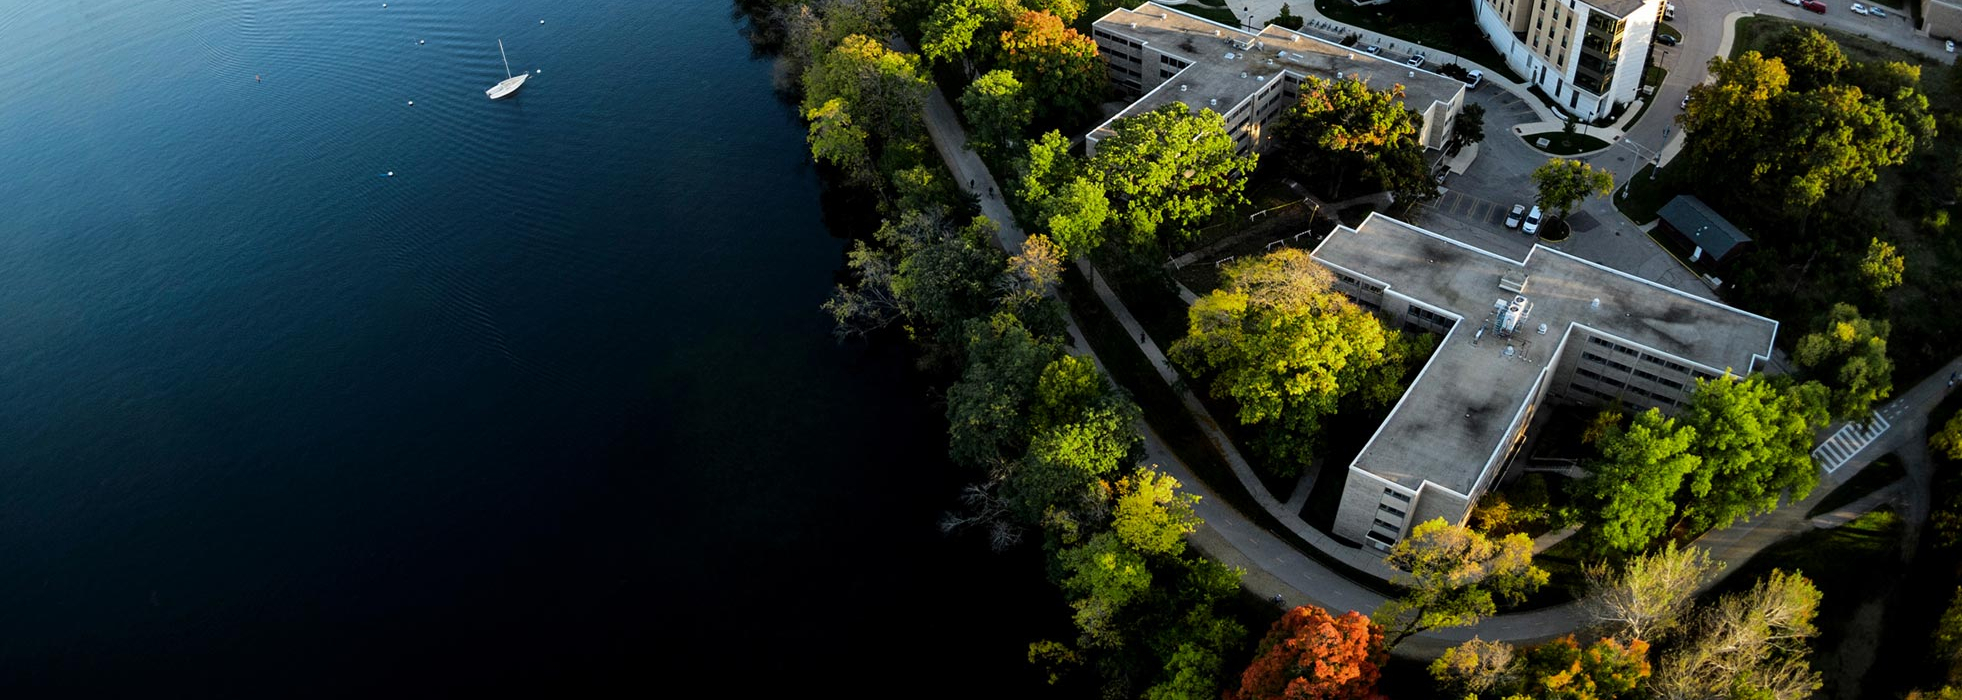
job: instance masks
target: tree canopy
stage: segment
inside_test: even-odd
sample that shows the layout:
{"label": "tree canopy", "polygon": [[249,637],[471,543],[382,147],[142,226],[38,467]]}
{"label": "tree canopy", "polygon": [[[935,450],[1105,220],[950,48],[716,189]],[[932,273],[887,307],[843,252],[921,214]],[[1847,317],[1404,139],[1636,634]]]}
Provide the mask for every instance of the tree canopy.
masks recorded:
{"label": "tree canopy", "polygon": [[982,75],[969,85],[960,99],[961,107],[969,125],[969,145],[982,155],[991,157],[1001,153],[1019,139],[1033,117],[1034,101],[1011,71],[995,70]]}
{"label": "tree canopy", "polygon": [[1570,213],[1573,207],[1590,196],[1607,196],[1614,190],[1613,175],[1605,170],[1595,170],[1589,164],[1576,160],[1552,158],[1530,174],[1537,187],[1536,204],[1546,210],[1558,212],[1558,217],[1564,220]]}
{"label": "tree canopy", "polygon": [[886,138],[913,136],[923,129],[923,105],[932,87],[920,70],[918,57],[893,51],[880,42],[864,35],[851,35],[818,59],[803,76],[805,112],[815,111],[832,99],[839,99],[861,128]]}
{"label": "tree canopy", "polygon": [[1539,700],[1610,700],[1639,696],[1638,688],[1652,672],[1647,657],[1649,645],[1638,638],[1625,644],[1611,638],[1603,638],[1583,648],[1569,635],[1527,650],[1520,658],[1516,694]]}
{"label": "tree canopy", "polygon": [[1354,610],[1335,618],[1317,606],[1300,606],[1289,611],[1277,620],[1257,648],[1253,660],[1242,674],[1238,690],[1226,693],[1225,700],[1363,700],[1377,696],[1375,687],[1381,674],[1380,667],[1387,660],[1382,629]]}
{"label": "tree canopy", "polygon": [[1585,523],[1582,532],[1590,548],[1599,553],[1640,551],[1665,532],[1676,509],[1673,499],[1686,476],[1702,462],[1690,449],[1698,435],[1696,429],[1664,416],[1654,408],[1635,416],[1629,427],[1613,426],[1595,443],[1600,456],[1588,463],[1589,477],[1574,484],[1576,508]]}
{"label": "tree canopy", "polygon": [[1094,40],[1070,28],[1057,15],[1042,11],[1027,11],[1017,16],[1010,28],[1000,34],[1000,44],[1005,54],[1001,66],[1011,70],[1028,86],[1041,114],[1055,116],[1070,116],[1090,113],[1101,102],[1108,87],[1108,72]]}
{"label": "tree canopy", "polygon": [[1794,502],[1805,498],[1818,483],[1818,470],[1810,455],[1816,431],[1829,423],[1826,388],[1816,383],[1797,384],[1759,374],[1743,379],[1728,375],[1712,380],[1700,380],[1681,421],[1686,428],[1694,430],[1695,439],[1689,451],[1701,460],[1686,484],[1689,495],[1682,514],[1694,529],[1727,527],[1736,519],[1772,512],[1783,496]]}
{"label": "tree canopy", "polygon": [[1602,562],[1591,565],[1584,571],[1590,590],[1582,605],[1596,621],[1616,628],[1618,637],[1625,640],[1658,640],[1688,622],[1696,593],[1724,567],[1723,562],[1711,560],[1707,551],[1693,547],[1678,548],[1672,541],[1662,549],[1630,558],[1617,570]]}
{"label": "tree canopy", "polygon": [[1892,395],[1891,373],[1893,365],[1887,354],[1887,340],[1891,327],[1887,321],[1864,319],[1852,304],[1836,303],[1814,332],[1799,339],[1793,357],[1797,364],[1811,373],[1830,389],[1831,414],[1840,418],[1864,418],[1871,415],[1873,404]]}
{"label": "tree canopy", "polygon": [[1802,700],[1821,687],[1820,674],[1809,666],[1809,640],[1819,633],[1813,624],[1820,600],[1820,591],[1801,575],[1774,570],[1748,591],[1726,595],[1700,612],[1687,637],[1661,658],[1650,684],[1653,696],[1667,700],[1702,698],[1761,698],[1767,700]]}
{"label": "tree canopy", "polygon": [[1307,459],[1322,417],[1334,412],[1340,398],[1360,392],[1379,405],[1395,398],[1406,357],[1417,355],[1413,343],[1331,287],[1333,276],[1304,251],[1285,247],[1273,253],[1239,260],[1224,269],[1221,287],[1194,303],[1188,310],[1189,334],[1171,347],[1171,356],[1194,374],[1212,374],[1212,395],[1235,400],[1241,424],[1270,426],[1261,442],[1276,472],[1289,475]]}
{"label": "tree canopy", "polygon": [[1877,238],[1871,238],[1866,252],[1859,265],[1860,276],[1872,293],[1878,295],[1902,283],[1905,269],[1905,259],[1894,246]]}
{"label": "tree canopy", "polygon": [[1497,599],[1516,604],[1548,581],[1548,573],[1532,565],[1532,540],[1521,533],[1494,540],[1461,525],[1450,525],[1440,518],[1420,524],[1394,546],[1384,561],[1401,572],[1391,582],[1408,590],[1404,596],[1388,601],[1371,616],[1388,629],[1388,646],[1393,647],[1412,635],[1429,629],[1471,625],[1497,612]]}
{"label": "tree canopy", "polygon": [[1084,254],[1102,244],[1106,225],[1111,216],[1110,204],[1099,174],[1069,152],[1069,141],[1057,131],[1050,131],[1030,143],[1028,157],[1023,161],[1016,201],[1020,204],[1019,213],[1026,220],[1043,222],[1065,258]]}
{"label": "tree canopy", "polygon": [[[1391,154],[1416,147],[1420,119],[1402,104],[1403,88],[1399,84],[1384,90],[1374,90],[1356,79],[1331,80],[1309,75],[1298,85],[1299,100],[1280,114],[1269,127],[1274,155],[1298,176],[1330,183],[1330,197],[1339,199],[1343,184],[1351,177],[1359,177],[1385,186],[1411,167],[1408,158],[1390,158]],[[1415,178],[1429,182],[1429,173],[1420,156],[1415,168]],[[1482,122],[1482,113],[1473,120]]]}
{"label": "tree canopy", "polygon": [[1194,113],[1181,103],[1170,103],[1152,111],[1115,121],[1111,126],[1114,133],[1098,142],[1089,166],[1100,174],[1103,185],[1118,201],[1114,218],[1128,230],[1135,245],[1158,241],[1161,228],[1168,226],[1186,227],[1211,215],[1216,208],[1242,202],[1246,177],[1254,169],[1256,157],[1239,155],[1220,115],[1207,108]]}

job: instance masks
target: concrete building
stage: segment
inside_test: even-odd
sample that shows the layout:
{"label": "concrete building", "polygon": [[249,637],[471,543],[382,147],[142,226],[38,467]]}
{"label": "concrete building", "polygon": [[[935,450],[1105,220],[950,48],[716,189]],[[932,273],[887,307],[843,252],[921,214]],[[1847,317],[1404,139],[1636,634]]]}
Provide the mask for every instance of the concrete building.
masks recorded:
{"label": "concrete building", "polygon": [[1945,0],[1922,0],[1921,5],[1922,24],[1919,32],[1928,36],[1946,39],[1962,39],[1962,3],[1952,2]]}
{"label": "concrete building", "polygon": [[1666,2],[1661,0],[1472,0],[1477,24],[1513,70],[1541,90],[1567,112],[1587,122],[1607,115],[1617,106],[1634,100],[1638,95],[1653,36]]}
{"label": "concrete building", "polygon": [[1752,372],[1769,359],[1778,325],[1772,320],[1672,289],[1539,245],[1521,261],[1506,258],[1380,215],[1372,215],[1357,228],[1338,227],[1312,254],[1337,277],[1337,287],[1396,327],[1440,334],[1440,345],[1349,468],[1334,528],[1337,536],[1386,550],[1417,524],[1436,518],[1462,524],[1476,499],[1495,482],[1519,448],[1538,407],[1550,400],[1598,406],[1618,402],[1635,410],[1657,407],[1671,413],[1686,404],[1697,380]]}
{"label": "concrete building", "polygon": [[1112,122],[1175,102],[1220,113],[1243,153],[1265,147],[1264,126],[1298,98],[1297,86],[1304,77],[1359,79],[1376,90],[1402,84],[1405,105],[1422,117],[1418,141],[1428,148],[1440,148],[1448,137],[1451,124],[1463,105],[1465,85],[1457,80],[1272,25],[1255,34],[1146,1],[1135,10],[1117,9],[1094,22],[1092,35],[1107,63],[1112,84],[1138,97],[1135,102],[1086,136],[1086,151],[1094,153],[1096,142],[1110,135]]}

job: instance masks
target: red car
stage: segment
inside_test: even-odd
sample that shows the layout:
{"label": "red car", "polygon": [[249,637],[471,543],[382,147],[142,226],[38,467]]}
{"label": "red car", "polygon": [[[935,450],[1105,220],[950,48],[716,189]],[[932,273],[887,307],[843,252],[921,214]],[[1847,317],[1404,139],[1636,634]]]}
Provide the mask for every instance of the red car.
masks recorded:
{"label": "red car", "polygon": [[1826,13],[1827,7],[1824,3],[1817,0],[1806,0],[1800,4],[1806,10],[1821,14]]}

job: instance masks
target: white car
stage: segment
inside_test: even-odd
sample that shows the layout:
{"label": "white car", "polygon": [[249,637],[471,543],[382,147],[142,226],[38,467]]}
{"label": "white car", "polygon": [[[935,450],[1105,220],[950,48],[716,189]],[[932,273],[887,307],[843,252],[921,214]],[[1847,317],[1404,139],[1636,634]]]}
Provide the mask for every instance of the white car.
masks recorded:
{"label": "white car", "polygon": [[1536,234],[1542,223],[1542,211],[1540,207],[1534,206],[1524,220],[1521,227],[1523,232],[1527,234]]}
{"label": "white car", "polygon": [[1370,54],[1374,55],[1380,53],[1380,47],[1376,45],[1370,45],[1365,47],[1365,51]]}
{"label": "white car", "polygon": [[1867,9],[1862,3],[1853,3],[1850,9],[1854,14],[1864,15],[1868,14]]}
{"label": "white car", "polygon": [[1406,64],[1411,67],[1422,67],[1426,60],[1425,56],[1421,54],[1416,54],[1411,56],[1406,60]]}
{"label": "white car", "polygon": [[1945,43],[1945,48],[1948,53],[1955,53],[1955,42],[1952,40],[1946,40]]}
{"label": "white car", "polygon": [[[1474,90],[1482,84],[1483,76],[1482,70],[1473,70],[1469,72],[1470,81],[1467,84],[1467,90]],[[1952,51],[1952,41],[1951,43],[1951,53]]]}
{"label": "white car", "polygon": [[1801,6],[1801,0],[1781,0],[1786,4],[1794,6]]}
{"label": "white car", "polygon": [[1868,15],[1875,17],[1886,17],[1888,16],[1884,9],[1880,6],[1876,5],[1868,8]]}
{"label": "white car", "polygon": [[1504,221],[1505,228],[1511,229],[1520,227],[1521,223],[1526,211],[1525,205],[1521,204],[1515,204],[1511,208]]}

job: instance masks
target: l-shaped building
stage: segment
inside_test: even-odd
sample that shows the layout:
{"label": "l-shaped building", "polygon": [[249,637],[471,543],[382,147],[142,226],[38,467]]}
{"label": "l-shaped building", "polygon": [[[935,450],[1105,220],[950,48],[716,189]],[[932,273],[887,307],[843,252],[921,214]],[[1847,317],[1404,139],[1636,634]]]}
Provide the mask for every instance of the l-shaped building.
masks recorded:
{"label": "l-shaped building", "polygon": [[1134,10],[1116,9],[1094,22],[1092,34],[1106,62],[1112,84],[1138,97],[1134,102],[1086,136],[1086,152],[1094,153],[1097,141],[1112,135],[1111,123],[1178,101],[1193,110],[1210,109],[1222,115],[1242,154],[1265,146],[1264,126],[1298,100],[1298,83],[1310,76],[1326,79],[1356,79],[1379,91],[1402,85],[1404,106],[1420,115],[1419,142],[1427,148],[1441,148],[1464,101],[1464,82],[1271,24],[1256,33],[1197,17],[1147,1]]}
{"label": "l-shaped building", "polygon": [[1698,380],[1756,371],[1770,356],[1778,322],[1676,290],[1543,246],[1535,246],[1523,260],[1513,260],[1375,213],[1357,227],[1339,227],[1311,255],[1335,274],[1337,288],[1396,327],[1437,333],[1442,342],[1351,465],[1334,524],[1335,535],[1385,551],[1417,524],[1436,518],[1462,524],[1476,499],[1493,484],[1520,447],[1537,408],[1550,399],[1593,405],[1622,404],[1640,411],[1655,406],[1670,414],[1687,404]]}

